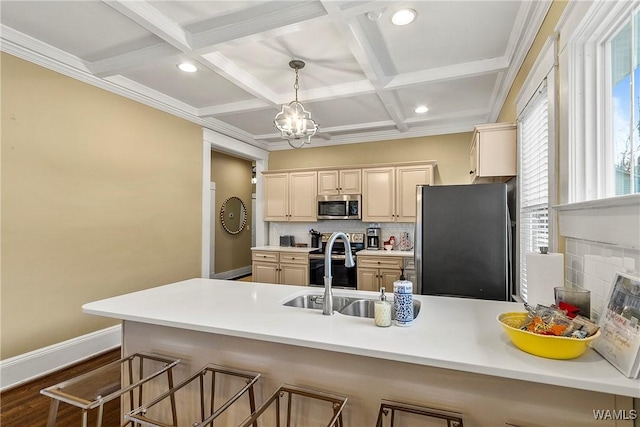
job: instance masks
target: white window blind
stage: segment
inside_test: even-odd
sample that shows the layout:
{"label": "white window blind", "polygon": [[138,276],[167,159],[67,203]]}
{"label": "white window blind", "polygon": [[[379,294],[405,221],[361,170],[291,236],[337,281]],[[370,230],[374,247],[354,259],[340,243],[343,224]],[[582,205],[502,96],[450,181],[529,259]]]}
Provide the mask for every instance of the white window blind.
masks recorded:
{"label": "white window blind", "polygon": [[524,109],[519,117],[520,127],[519,172],[519,183],[518,187],[520,211],[519,215],[520,295],[527,302],[527,275],[526,252],[538,252],[541,246],[549,246],[549,154],[549,124],[546,79]]}

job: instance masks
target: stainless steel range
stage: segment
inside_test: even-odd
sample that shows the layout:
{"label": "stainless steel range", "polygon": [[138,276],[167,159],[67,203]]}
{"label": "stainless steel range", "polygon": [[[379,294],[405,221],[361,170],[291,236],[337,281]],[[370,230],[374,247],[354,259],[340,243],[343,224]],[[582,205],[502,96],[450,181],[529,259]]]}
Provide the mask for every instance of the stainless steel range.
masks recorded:
{"label": "stainless steel range", "polygon": [[[333,279],[333,288],[357,289],[357,272],[356,267],[349,268],[345,267],[345,248],[344,244],[341,240],[337,240],[334,245],[331,256],[331,264]],[[325,261],[325,252],[326,244],[333,233],[322,233],[321,238],[322,244],[320,249],[310,252],[309,256],[310,262],[310,286],[317,286],[324,287]],[[346,233],[350,243],[352,253],[355,258],[355,253],[365,248],[365,244],[364,233]]]}

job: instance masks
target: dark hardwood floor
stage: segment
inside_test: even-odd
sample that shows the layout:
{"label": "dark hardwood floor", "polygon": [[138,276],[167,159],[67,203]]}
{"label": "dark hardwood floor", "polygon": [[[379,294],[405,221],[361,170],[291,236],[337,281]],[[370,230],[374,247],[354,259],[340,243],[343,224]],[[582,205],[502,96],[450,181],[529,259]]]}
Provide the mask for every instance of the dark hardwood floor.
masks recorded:
{"label": "dark hardwood floor", "polygon": [[[40,390],[47,387],[72,378],[120,358],[120,349],[118,348],[83,362],[50,374],[22,385],[0,393],[0,427],[42,427],[47,425],[49,409],[51,399],[40,394]],[[60,403],[55,426],[81,426],[81,409],[65,403]],[[105,404],[103,426],[107,427],[120,426],[120,405],[119,398]],[[97,410],[89,411],[89,426],[95,425],[97,414]]]}

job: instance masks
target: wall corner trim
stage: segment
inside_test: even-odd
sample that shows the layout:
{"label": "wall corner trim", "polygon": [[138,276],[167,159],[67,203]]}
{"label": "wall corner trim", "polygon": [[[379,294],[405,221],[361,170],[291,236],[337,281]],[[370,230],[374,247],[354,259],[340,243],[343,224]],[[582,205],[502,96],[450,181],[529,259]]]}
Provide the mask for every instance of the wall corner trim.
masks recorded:
{"label": "wall corner trim", "polygon": [[0,361],[0,393],[32,380],[121,346],[122,338],[121,325],[117,325],[93,332],[7,359]]}

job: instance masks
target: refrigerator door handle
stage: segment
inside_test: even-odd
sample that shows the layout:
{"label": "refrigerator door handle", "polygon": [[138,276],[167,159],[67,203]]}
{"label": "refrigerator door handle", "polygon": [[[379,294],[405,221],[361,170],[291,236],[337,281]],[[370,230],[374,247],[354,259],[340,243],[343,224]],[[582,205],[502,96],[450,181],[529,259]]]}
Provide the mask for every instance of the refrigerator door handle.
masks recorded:
{"label": "refrigerator door handle", "polygon": [[422,295],[422,252],[421,248],[423,247],[422,243],[423,237],[422,229],[423,225],[423,205],[422,201],[423,195],[423,189],[426,185],[417,185],[416,190],[416,217],[414,235],[414,259],[417,283],[416,286],[417,294]]}

